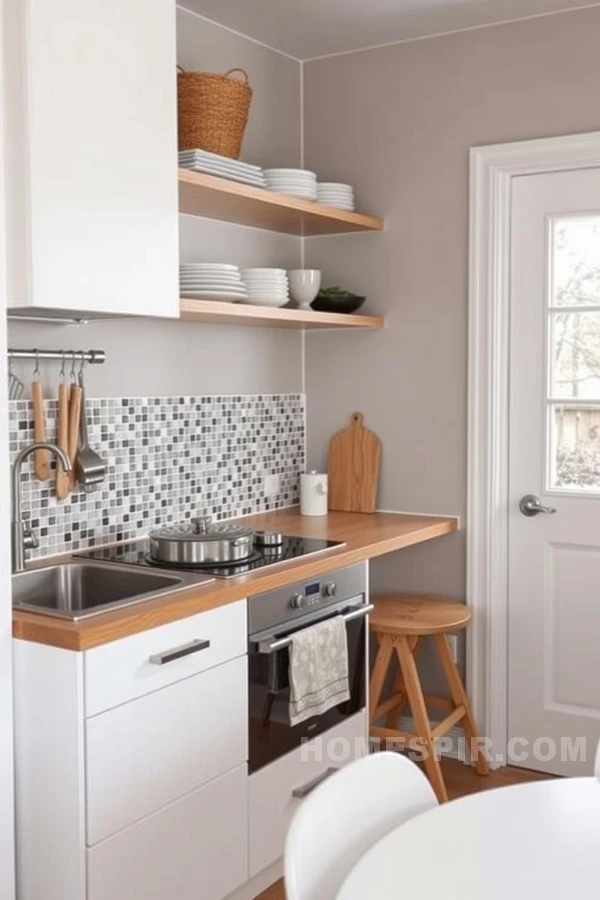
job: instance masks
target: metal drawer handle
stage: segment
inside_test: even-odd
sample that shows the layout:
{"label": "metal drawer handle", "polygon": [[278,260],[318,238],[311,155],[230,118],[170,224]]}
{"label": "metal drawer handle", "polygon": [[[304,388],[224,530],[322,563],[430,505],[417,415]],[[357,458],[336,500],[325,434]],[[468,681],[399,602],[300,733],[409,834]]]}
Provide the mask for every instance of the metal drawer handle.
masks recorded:
{"label": "metal drawer handle", "polygon": [[162,665],[208,648],[210,647],[210,640],[200,639],[195,639],[191,642],[161,653],[151,655],[149,659],[150,663],[158,665]]}
{"label": "metal drawer handle", "polygon": [[313,791],[323,782],[339,770],[335,767],[331,767],[311,781],[300,787],[293,790],[291,795],[295,798],[302,799],[309,795]]}
{"label": "metal drawer handle", "polygon": [[[292,635],[272,642],[266,641],[261,641],[258,645],[258,652],[261,654],[269,654],[291,645],[292,641]],[[373,604],[366,604],[342,616],[345,623],[364,617],[375,608]]]}

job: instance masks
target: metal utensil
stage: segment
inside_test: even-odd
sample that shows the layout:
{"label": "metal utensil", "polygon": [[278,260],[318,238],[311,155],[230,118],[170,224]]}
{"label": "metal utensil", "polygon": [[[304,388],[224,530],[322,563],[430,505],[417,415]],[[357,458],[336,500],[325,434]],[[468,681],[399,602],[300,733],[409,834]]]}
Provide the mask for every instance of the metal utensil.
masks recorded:
{"label": "metal utensil", "polygon": [[17,400],[21,398],[25,389],[25,385],[16,375],[13,370],[12,363],[12,357],[9,357],[9,377],[8,392],[10,400]]}
{"label": "metal utensil", "polygon": [[78,480],[86,492],[90,492],[94,485],[104,480],[106,473],[106,466],[104,460],[90,446],[89,442],[86,407],[83,364],[83,360],[78,376],[79,387],[81,391],[80,441],[78,456],[76,462],[77,476]]}
{"label": "metal utensil", "polygon": [[[69,446],[68,429],[69,431],[69,387],[66,376],[65,367],[65,356],[63,355],[62,365],[59,376],[58,395],[58,417],[57,444],[64,452],[68,454]],[[69,474],[62,468],[61,464],[57,460],[56,481],[56,494],[58,500],[65,500],[69,493]]]}
{"label": "metal utensil", "polygon": [[[34,438],[37,443],[45,443],[47,439],[46,429],[43,388],[40,378],[39,361],[39,357],[36,350],[36,361],[31,388],[34,422]],[[50,455],[48,451],[44,449],[36,450],[35,457],[35,471],[37,479],[41,481],[47,481],[50,477]]]}
{"label": "metal utensil", "polygon": [[76,382],[77,378],[75,370],[75,354],[72,354],[72,360],[69,378],[70,377],[68,421],[68,454],[72,467],[69,476],[69,481],[68,488],[69,492],[74,490],[77,482],[76,465],[78,450],[80,426],[81,406],[82,393],[80,388]]}

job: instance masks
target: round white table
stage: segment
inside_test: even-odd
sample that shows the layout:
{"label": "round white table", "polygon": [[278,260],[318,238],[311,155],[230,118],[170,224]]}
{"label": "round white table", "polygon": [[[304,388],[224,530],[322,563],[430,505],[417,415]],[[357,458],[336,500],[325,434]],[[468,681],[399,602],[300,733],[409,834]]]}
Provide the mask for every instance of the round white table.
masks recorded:
{"label": "round white table", "polygon": [[425,900],[547,900],[557,897],[595,898],[600,896],[600,781],[594,778],[578,778],[536,782],[483,792],[445,804],[404,823],[380,841],[360,859],[350,872],[338,894],[337,900],[397,900],[413,897]]}

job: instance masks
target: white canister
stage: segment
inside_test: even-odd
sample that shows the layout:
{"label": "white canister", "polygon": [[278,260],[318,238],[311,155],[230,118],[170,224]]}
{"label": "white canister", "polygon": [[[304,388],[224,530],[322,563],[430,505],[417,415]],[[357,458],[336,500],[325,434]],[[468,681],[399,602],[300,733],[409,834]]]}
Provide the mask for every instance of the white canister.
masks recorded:
{"label": "white canister", "polygon": [[301,515],[308,516],[325,516],[328,512],[328,503],[327,499],[328,491],[328,475],[312,471],[309,473],[301,475],[301,488],[300,492],[301,500]]}

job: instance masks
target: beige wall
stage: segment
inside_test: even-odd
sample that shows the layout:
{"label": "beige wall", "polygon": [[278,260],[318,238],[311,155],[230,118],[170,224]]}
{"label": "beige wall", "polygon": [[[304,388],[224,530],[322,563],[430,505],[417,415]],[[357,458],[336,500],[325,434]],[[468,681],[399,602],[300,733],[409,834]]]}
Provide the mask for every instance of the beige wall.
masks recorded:
{"label": "beige wall", "polygon": [[[368,424],[383,438],[384,452],[379,506],[386,509],[465,514],[466,499],[468,203],[468,147],[475,145],[600,129],[600,9],[596,8],[305,63],[305,164],[328,178],[354,182],[360,206],[387,217],[385,234],[307,241],[307,263],[321,268],[328,283],[344,283],[368,293],[370,309],[387,315],[388,329],[375,334],[311,333],[307,340],[307,364],[309,465],[323,466],[327,439],[355,408],[365,411]],[[461,597],[465,588],[465,534],[396,554],[373,564],[374,586],[443,591]]]}
{"label": "beige wall", "polygon": [[[69,347],[94,347],[107,350],[106,366],[89,368],[88,388],[92,396],[275,392],[298,391],[302,388],[302,354],[300,334],[278,330],[222,327],[139,319],[97,322],[84,326],[57,326],[28,323],[9,323],[9,341],[12,346]],[[298,165],[300,157],[300,64],[288,58],[178,8],[178,60],[186,69],[222,72],[239,65],[248,71],[254,94],[242,157],[260,164]],[[182,215],[180,231],[181,257],[184,261],[233,262],[248,266],[298,267],[300,260],[300,239]],[[56,389],[57,366],[41,366],[48,388]],[[30,373],[21,363],[16,370],[28,380]]]}

